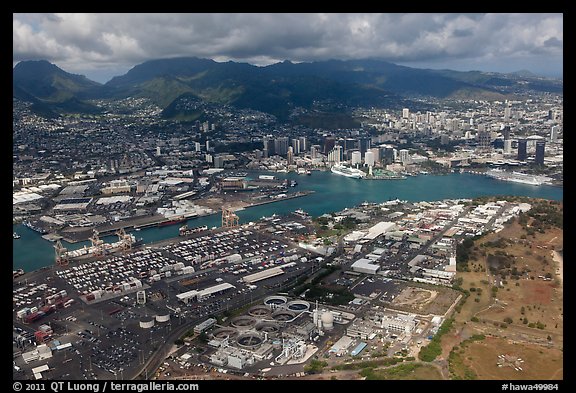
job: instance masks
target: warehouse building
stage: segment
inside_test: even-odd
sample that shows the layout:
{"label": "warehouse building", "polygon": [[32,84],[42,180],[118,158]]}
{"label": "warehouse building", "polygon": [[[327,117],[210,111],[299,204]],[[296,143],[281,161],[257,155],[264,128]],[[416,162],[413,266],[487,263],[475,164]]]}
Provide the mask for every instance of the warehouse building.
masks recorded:
{"label": "warehouse building", "polygon": [[376,274],[380,267],[379,265],[374,264],[373,265],[371,260],[365,258],[361,258],[355,262],[351,265],[352,270],[356,272],[370,274]]}
{"label": "warehouse building", "polygon": [[225,291],[229,289],[235,288],[235,286],[228,283],[223,283],[199,291],[197,290],[193,290],[189,291],[176,295],[179,300],[187,303],[195,298],[199,301],[202,301],[212,295],[218,293]]}

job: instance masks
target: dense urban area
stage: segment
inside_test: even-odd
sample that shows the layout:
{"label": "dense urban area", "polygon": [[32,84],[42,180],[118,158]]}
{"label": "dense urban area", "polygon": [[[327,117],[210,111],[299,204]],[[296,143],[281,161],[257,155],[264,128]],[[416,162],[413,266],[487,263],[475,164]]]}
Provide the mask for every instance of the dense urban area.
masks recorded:
{"label": "dense urban area", "polygon": [[[411,176],[466,172],[522,184],[563,186],[563,96],[535,91],[516,100],[496,101],[417,98],[420,108],[389,109],[370,107],[342,108],[351,114],[344,120],[321,113],[327,103],[315,101],[313,109],[293,108],[289,123],[259,111],[194,100],[178,102],[203,112],[202,119],[187,121],[163,119],[161,108],[146,98],[98,99],[103,113],[44,118],[32,112],[30,103],[13,99],[13,224],[23,224],[54,244],[53,264],[34,271],[13,270],[13,379],[278,379],[563,379],[562,202],[513,196],[414,202],[396,199],[380,203],[369,202],[316,217],[304,206],[292,212],[243,223],[235,212],[243,208],[306,196],[310,192],[278,174],[291,173],[313,177],[320,171],[366,181],[403,181]],[[179,236],[145,245],[138,238],[138,230],[178,224]],[[192,218],[217,215],[221,226],[194,226]],[[89,240],[91,245],[72,250],[66,245]],[[113,244],[101,240],[106,234],[119,237]]]}

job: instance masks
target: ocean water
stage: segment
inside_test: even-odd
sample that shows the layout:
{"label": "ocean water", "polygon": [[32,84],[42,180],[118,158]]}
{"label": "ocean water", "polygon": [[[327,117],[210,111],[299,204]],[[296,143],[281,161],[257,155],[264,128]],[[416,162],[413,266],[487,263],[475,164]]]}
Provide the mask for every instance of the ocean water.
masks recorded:
{"label": "ocean water", "polygon": [[[556,200],[563,200],[563,188],[543,185],[536,186],[500,181],[481,175],[453,173],[445,175],[422,175],[409,177],[405,180],[364,180],[348,178],[327,172],[314,171],[311,176],[299,175],[292,173],[273,173],[276,177],[295,180],[299,183],[293,190],[310,190],[315,192],[306,196],[248,208],[237,212],[241,223],[254,221],[266,216],[289,213],[297,209],[302,209],[314,217],[352,207],[365,202],[382,202],[394,199],[406,200],[414,202],[502,195],[523,196]],[[43,239],[39,234],[21,225],[14,225],[13,230],[20,234],[22,238],[13,240],[13,269],[21,268],[30,271],[53,264],[55,259],[53,243]],[[136,237],[143,239],[144,243],[148,243],[178,236],[179,225],[147,228],[134,233]],[[188,225],[192,227],[205,225],[209,227],[220,226],[221,214],[214,215],[189,220]],[[80,248],[85,244],[89,245],[89,241],[70,245],[63,241],[64,246],[71,250]],[[116,235],[102,238],[107,242],[117,241]]]}

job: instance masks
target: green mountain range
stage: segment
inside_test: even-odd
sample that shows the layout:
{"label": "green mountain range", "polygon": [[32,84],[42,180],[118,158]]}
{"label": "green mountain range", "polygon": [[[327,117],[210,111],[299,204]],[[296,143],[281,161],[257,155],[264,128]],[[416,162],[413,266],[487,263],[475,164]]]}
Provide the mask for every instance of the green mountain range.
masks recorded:
{"label": "green mountain range", "polygon": [[320,106],[324,109],[360,106],[374,106],[396,108],[408,105],[411,97],[465,98],[501,100],[528,89],[562,93],[562,82],[538,78],[524,71],[511,74],[486,73],[477,71],[464,72],[410,68],[379,60],[334,60],[297,64],[287,61],[263,67],[229,61],[220,63],[207,59],[189,57],[147,61],[134,67],[124,75],[115,77],[103,85],[92,81],[83,76],[71,74],[46,61],[24,61],[17,64],[13,73],[13,96],[34,103],[35,109],[45,114],[78,113],[97,113],[100,109],[86,100],[100,98],[117,99],[129,97],[147,97],[164,109],[163,116],[170,118],[192,118],[199,116],[198,110],[185,105],[186,101],[197,99],[207,103],[225,104],[267,112],[285,121],[294,108],[301,107],[309,109]]}

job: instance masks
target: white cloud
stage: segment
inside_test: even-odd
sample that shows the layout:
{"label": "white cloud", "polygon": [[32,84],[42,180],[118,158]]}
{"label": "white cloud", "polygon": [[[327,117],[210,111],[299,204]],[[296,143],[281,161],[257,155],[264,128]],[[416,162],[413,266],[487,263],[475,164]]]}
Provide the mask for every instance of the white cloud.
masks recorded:
{"label": "white cloud", "polygon": [[[90,70],[103,68],[124,69],[150,59],[183,56],[193,56],[252,62],[260,65],[288,59],[296,62],[332,59],[379,58],[398,63],[461,62],[468,59],[472,65],[492,59],[522,59],[529,70],[531,58],[535,65],[543,63],[543,57],[562,59],[563,49],[563,14],[366,14],[13,14],[13,61],[32,59],[46,59],[71,72],[84,72],[89,76]],[[560,60],[555,66],[561,73],[562,65]]]}

